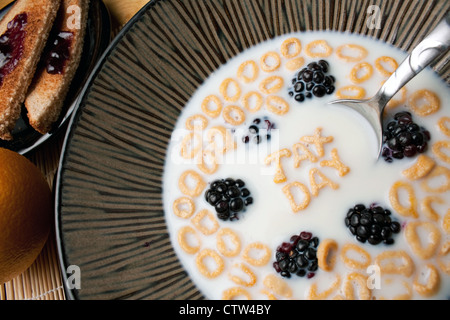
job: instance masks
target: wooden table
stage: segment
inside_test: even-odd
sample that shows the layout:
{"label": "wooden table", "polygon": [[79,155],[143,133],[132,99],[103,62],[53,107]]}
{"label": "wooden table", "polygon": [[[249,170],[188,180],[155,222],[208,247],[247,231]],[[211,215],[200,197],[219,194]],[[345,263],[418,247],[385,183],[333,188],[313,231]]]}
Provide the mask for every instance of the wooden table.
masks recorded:
{"label": "wooden table", "polygon": [[[54,229],[40,255],[31,267],[21,275],[7,283],[0,285],[0,300],[65,300],[63,285],[61,274],[66,271],[61,269],[59,262]],[[58,136],[47,142],[32,153],[28,155],[29,159],[39,167],[47,179],[49,185],[53,188],[54,177],[57,170],[61,152],[61,148],[65,132],[61,132]],[[140,9],[149,1],[147,0],[102,0],[105,4],[110,12],[114,27],[114,32],[117,33],[120,28]],[[0,9],[12,1],[10,0],[0,0]]]}

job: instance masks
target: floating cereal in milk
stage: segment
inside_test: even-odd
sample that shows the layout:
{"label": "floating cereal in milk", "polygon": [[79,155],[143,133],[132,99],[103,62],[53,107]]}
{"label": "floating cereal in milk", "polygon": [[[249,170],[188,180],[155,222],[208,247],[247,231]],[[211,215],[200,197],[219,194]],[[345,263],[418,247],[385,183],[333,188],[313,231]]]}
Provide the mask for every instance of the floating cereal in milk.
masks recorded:
{"label": "floating cereal in milk", "polygon": [[448,87],[431,70],[426,70],[400,91],[386,109],[384,155],[377,161],[375,136],[364,119],[350,110],[326,102],[339,98],[362,98],[372,96],[407,54],[378,41],[354,35],[324,32],[310,32],[286,35],[256,46],[242,53],[215,72],[196,92],[181,115],[168,150],[164,178],[164,201],[167,224],[174,248],[191,278],[208,299],[447,299],[450,295],[450,120]]}

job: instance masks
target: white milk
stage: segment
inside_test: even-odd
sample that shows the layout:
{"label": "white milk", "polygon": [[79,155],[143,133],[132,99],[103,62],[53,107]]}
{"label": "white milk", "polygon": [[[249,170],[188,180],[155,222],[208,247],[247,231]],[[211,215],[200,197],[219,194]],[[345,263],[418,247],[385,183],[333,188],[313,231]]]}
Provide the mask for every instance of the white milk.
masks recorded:
{"label": "white milk", "polygon": [[[354,243],[370,253],[372,260],[383,250],[405,250],[415,262],[415,273],[409,277],[401,275],[381,275],[379,288],[372,291],[373,298],[392,298],[405,292],[404,281],[413,299],[423,299],[413,288],[413,282],[428,262],[437,266],[436,259],[420,260],[412,251],[404,236],[404,229],[394,237],[395,243],[389,246],[382,244],[375,246],[358,242],[345,227],[344,220],[348,209],[359,203],[369,205],[375,202],[393,212],[393,218],[403,224],[413,220],[402,216],[392,210],[388,195],[391,186],[398,180],[407,181],[401,172],[414,164],[417,157],[387,163],[382,159],[376,161],[376,148],[375,137],[366,121],[352,111],[339,106],[326,105],[328,101],[336,99],[335,93],[321,98],[314,98],[300,104],[288,95],[288,87],[296,72],[287,70],[286,65],[287,59],[282,56],[281,67],[273,73],[259,72],[259,78],[252,84],[241,83],[242,95],[253,90],[258,90],[258,84],[269,75],[278,75],[284,78],[284,88],[275,94],[289,102],[290,111],[282,116],[273,114],[264,107],[255,114],[246,111],[246,120],[242,125],[234,127],[226,123],[221,115],[215,119],[209,118],[207,130],[216,124],[231,129],[238,148],[223,159],[217,172],[211,175],[202,174],[206,183],[230,177],[244,180],[255,202],[245,210],[238,221],[226,222],[218,220],[221,228],[232,228],[240,237],[243,249],[252,242],[262,242],[272,250],[270,263],[262,267],[251,266],[243,260],[241,255],[234,258],[224,258],[225,270],[217,277],[209,280],[200,273],[195,263],[195,255],[188,254],[180,248],[177,238],[178,231],[184,226],[193,226],[190,220],[177,217],[173,212],[172,205],[176,199],[184,196],[178,187],[179,176],[185,171],[192,169],[200,173],[194,161],[183,159],[179,154],[181,141],[188,132],[185,126],[186,119],[195,114],[202,114],[201,105],[204,98],[212,93],[220,96],[219,86],[225,78],[237,79],[236,72],[241,63],[247,60],[259,61],[260,57],[268,51],[280,52],[281,42],[290,37],[296,37],[301,40],[303,48],[300,56],[305,57],[305,65],[321,58],[309,58],[305,53],[306,44],[318,39],[326,40],[334,50],[341,44],[352,43],[363,45],[370,54],[363,60],[373,64],[379,56],[391,56],[401,63],[407,55],[386,44],[367,38],[346,34],[323,32],[307,32],[280,37],[249,49],[220,68],[197,91],[181,114],[169,148],[164,177],[164,202],[167,222],[175,251],[191,278],[205,296],[211,299],[221,299],[224,291],[237,285],[230,280],[229,275],[235,263],[246,263],[257,276],[256,284],[250,288],[245,288],[255,300],[268,297],[260,292],[264,290],[263,279],[270,273],[281,279],[293,290],[292,299],[305,299],[312,284],[317,283],[320,292],[327,289],[339,274],[341,281],[339,287],[329,298],[343,295],[342,285],[348,273],[357,272],[369,276],[375,274],[369,270],[354,270],[347,268],[339,258],[333,272],[318,270],[312,279],[293,277],[284,280],[272,267],[277,246],[303,231],[310,231],[321,240],[334,239],[341,249],[345,243]],[[311,136],[319,126],[324,137],[333,136],[333,142],[324,145],[325,156],[318,161],[331,159],[331,150],[336,148],[342,162],[350,168],[350,172],[341,178],[335,169],[323,167],[305,160],[299,168],[294,168],[293,158],[282,158],[282,165],[288,182],[278,184],[273,181],[273,166],[264,165],[264,159],[271,153],[284,148],[291,149],[304,136]],[[433,137],[426,155],[433,156],[430,146],[435,142],[449,139],[437,127],[438,120],[450,114],[447,104],[450,98],[448,88],[433,72],[426,70],[407,85],[409,95],[419,89],[429,89],[438,94],[441,100],[441,110],[425,118],[414,115],[414,120],[427,128]],[[281,188],[288,183],[297,181],[309,186],[308,174],[311,168],[317,168],[340,187],[336,190],[326,187],[320,190],[318,197],[313,197],[305,210],[294,213]],[[267,115],[277,126],[270,142],[257,145],[242,143],[242,137],[253,120]],[[352,84],[348,76],[355,63],[341,62],[334,53],[326,59],[330,65],[330,72],[337,79],[336,88]],[[450,201],[449,192],[439,194],[446,202],[433,207],[440,213],[440,222],[436,223],[441,231],[441,245],[450,239],[443,229],[441,221],[449,206]],[[367,91],[366,97],[372,96],[386,77],[380,75],[375,69],[371,79],[361,84]],[[438,268],[441,279],[440,290],[432,299],[447,299],[450,295],[450,277]],[[197,232],[201,239],[201,249],[210,248],[216,250],[216,234],[205,236]],[[205,188],[200,196],[195,199],[196,213],[203,209],[214,210],[204,199]],[[413,183],[419,203],[426,194],[417,183]],[[427,220],[419,210],[419,220]],[[443,161],[436,160],[438,164],[449,167]],[[402,111],[404,107],[397,107],[394,112]]]}

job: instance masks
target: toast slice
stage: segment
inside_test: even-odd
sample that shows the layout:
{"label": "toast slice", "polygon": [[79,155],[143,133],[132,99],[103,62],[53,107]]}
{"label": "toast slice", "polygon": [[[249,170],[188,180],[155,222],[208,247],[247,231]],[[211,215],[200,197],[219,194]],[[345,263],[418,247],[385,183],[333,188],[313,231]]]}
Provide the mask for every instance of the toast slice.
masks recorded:
{"label": "toast slice", "polygon": [[61,6],[42,57],[37,71],[28,92],[25,102],[25,106],[28,112],[28,117],[30,125],[37,131],[42,134],[48,133],[51,129],[54,122],[58,120],[71,83],[78,67],[81,59],[89,9],[89,0],[62,0]]}
{"label": "toast slice", "polygon": [[[13,139],[11,133],[15,126],[16,122],[20,116],[22,106],[29,86],[31,82],[41,55],[44,48],[60,4],[60,0],[18,0],[0,22],[0,36],[4,39],[16,39],[14,44],[10,45],[9,48],[13,52],[12,59],[8,59],[8,53],[3,52],[0,56],[1,63],[0,72],[2,80],[0,86],[0,139],[7,140]],[[8,50],[8,45],[3,44],[2,49]],[[19,35],[19,38],[14,38],[14,35]],[[12,31],[12,35],[7,33]]]}

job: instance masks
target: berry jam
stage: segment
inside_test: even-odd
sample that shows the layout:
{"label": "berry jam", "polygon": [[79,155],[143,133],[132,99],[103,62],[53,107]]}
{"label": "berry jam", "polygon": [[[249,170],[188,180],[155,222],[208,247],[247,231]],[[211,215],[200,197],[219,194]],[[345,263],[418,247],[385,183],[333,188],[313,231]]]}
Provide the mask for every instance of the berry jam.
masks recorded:
{"label": "berry jam", "polygon": [[23,45],[26,32],[25,31],[25,27],[27,23],[27,13],[23,13],[15,16],[14,19],[9,22],[7,26],[7,29],[4,34],[0,36],[0,87],[3,83],[4,77],[9,74],[14,70],[18,63],[23,53],[24,49]]}
{"label": "berry jam", "polygon": [[67,61],[70,56],[70,48],[72,44],[73,38],[73,32],[63,31],[57,34],[53,35],[50,43],[52,44],[48,51],[46,62],[46,69],[49,74],[62,74]]}

